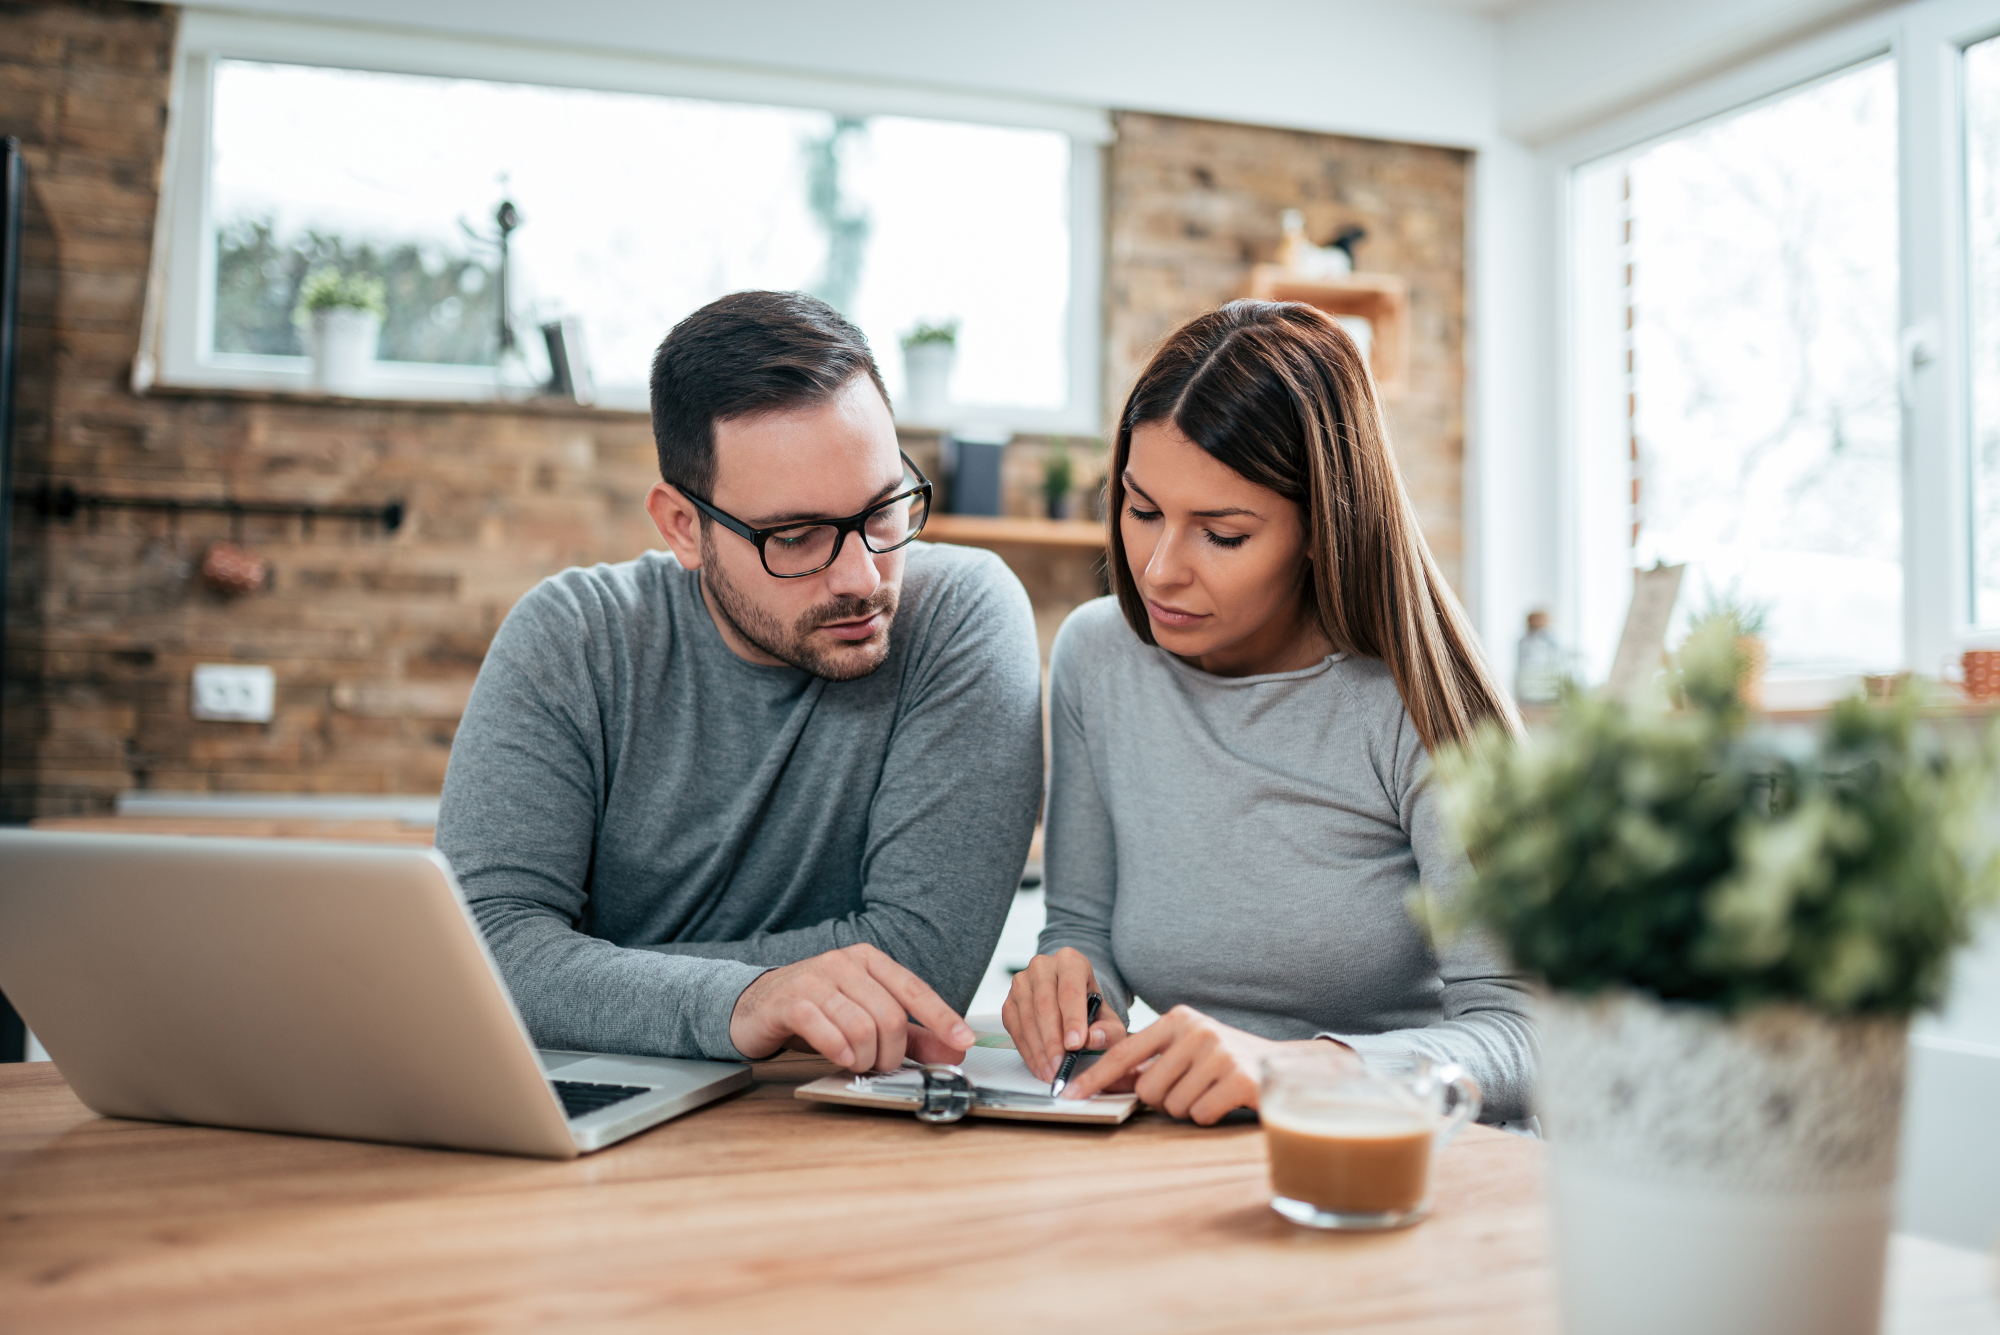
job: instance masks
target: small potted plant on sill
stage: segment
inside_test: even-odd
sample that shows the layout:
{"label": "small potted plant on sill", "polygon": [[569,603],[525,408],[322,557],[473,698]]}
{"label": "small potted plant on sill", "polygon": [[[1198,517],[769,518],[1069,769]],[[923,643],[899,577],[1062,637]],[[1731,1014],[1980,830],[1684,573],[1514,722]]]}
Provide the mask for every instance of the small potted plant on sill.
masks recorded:
{"label": "small potted plant on sill", "polygon": [[1878,1329],[1910,1015],[1942,1001],[1952,954],[1996,892],[1996,854],[1983,822],[1994,798],[1995,743],[1950,742],[1925,723],[1915,697],[1840,703],[1810,746],[1757,731],[1739,693],[1747,663],[1737,626],[1719,619],[1688,640],[1671,687],[1681,707],[1646,709],[1568,694],[1548,728],[1518,745],[1492,731],[1438,759],[1449,803],[1475,868],[1462,910],[1544,982],[1539,1110],[1547,1136],[1563,1327],[1571,1335],[1866,1335]]}
{"label": "small potted plant on sill", "polygon": [[385,313],[384,286],[380,279],[361,275],[344,275],[331,267],[311,273],[301,285],[295,317],[302,327],[312,365],[313,387],[334,394],[360,394],[367,388]]}
{"label": "small potted plant on sill", "polygon": [[1044,457],[1041,489],[1046,502],[1048,519],[1061,521],[1070,517],[1070,495],[1074,482],[1074,467],[1066,438],[1058,436],[1051,440]]}
{"label": "small potted plant on sill", "polygon": [[1705,607],[1690,619],[1690,637],[1712,627],[1724,628],[1723,632],[1733,635],[1743,660],[1740,694],[1743,703],[1753,709],[1762,708],[1764,678],[1768,663],[1768,650],[1763,636],[1768,610],[1765,605],[1747,601],[1736,595],[1733,584],[1729,590],[1719,593],[1711,592]]}
{"label": "small potted plant on sill", "polygon": [[921,322],[901,338],[905,375],[905,404],[908,422],[937,426],[950,405],[949,383],[955,364],[959,323],[955,318],[936,322]]}

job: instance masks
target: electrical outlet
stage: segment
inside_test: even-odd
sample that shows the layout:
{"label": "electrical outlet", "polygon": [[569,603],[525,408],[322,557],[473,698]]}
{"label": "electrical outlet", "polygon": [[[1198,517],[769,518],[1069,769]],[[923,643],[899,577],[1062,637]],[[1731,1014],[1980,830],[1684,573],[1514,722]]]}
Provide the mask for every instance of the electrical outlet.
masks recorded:
{"label": "electrical outlet", "polygon": [[275,676],[271,667],[228,664],[199,664],[194,667],[192,683],[192,714],[197,719],[231,721],[270,722],[273,715]]}

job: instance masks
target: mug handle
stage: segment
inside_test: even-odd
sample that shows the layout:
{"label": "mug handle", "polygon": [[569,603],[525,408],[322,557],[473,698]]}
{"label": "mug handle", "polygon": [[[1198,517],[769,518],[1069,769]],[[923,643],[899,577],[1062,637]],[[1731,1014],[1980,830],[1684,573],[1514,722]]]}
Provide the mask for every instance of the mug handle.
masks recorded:
{"label": "mug handle", "polygon": [[1449,1119],[1437,1134],[1436,1144],[1441,1148],[1466,1124],[1476,1118],[1482,1107],[1482,1096],[1479,1084],[1458,1064],[1445,1064],[1435,1068],[1431,1075],[1451,1092],[1452,1099]]}

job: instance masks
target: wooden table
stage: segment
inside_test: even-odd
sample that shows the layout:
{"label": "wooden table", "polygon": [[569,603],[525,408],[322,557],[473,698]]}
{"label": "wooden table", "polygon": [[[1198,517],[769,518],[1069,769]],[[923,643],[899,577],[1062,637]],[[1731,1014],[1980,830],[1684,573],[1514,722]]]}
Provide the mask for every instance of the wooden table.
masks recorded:
{"label": "wooden table", "polygon": [[1254,1125],[1199,1129],[1147,1113],[1115,1131],[975,1121],[937,1129],[900,1116],[801,1104],[792,1088],[830,1070],[819,1060],[794,1055],[760,1065],[755,1089],[582,1160],[562,1164],[96,1118],[78,1103],[50,1064],[0,1067],[0,1330],[241,1332],[558,1330],[787,1332],[1316,1331],[1547,1333],[1555,1324],[1536,1144],[1483,1128],[1469,1128],[1442,1156],[1434,1217],[1412,1230],[1383,1235],[1321,1235],[1286,1224],[1267,1208],[1262,1142]]}

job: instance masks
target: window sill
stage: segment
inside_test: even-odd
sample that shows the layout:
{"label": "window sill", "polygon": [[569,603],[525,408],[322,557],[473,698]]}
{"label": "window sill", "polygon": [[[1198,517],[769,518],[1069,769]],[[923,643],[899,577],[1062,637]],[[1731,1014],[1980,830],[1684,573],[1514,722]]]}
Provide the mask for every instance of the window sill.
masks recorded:
{"label": "window sill", "polygon": [[334,395],[314,390],[254,389],[217,386],[178,385],[156,382],[139,392],[141,397],[240,401],[357,410],[413,410],[429,412],[470,412],[491,414],[604,418],[648,422],[651,416],[646,410],[605,407],[549,397],[528,397],[517,399],[481,398],[419,398]]}

